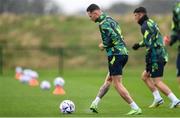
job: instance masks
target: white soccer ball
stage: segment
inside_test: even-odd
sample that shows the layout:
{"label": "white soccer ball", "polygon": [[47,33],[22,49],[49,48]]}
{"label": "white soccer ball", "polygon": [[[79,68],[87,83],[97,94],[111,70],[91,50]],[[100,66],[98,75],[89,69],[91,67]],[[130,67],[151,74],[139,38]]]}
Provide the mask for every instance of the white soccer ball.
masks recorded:
{"label": "white soccer ball", "polygon": [[22,75],[20,78],[20,82],[24,83],[28,83],[30,80],[32,78],[26,75]]}
{"label": "white soccer ball", "polygon": [[64,79],[61,77],[57,77],[56,79],[55,77],[54,84],[55,86],[59,86],[63,87],[65,83]]}
{"label": "white soccer ball", "polygon": [[15,71],[17,72],[15,73],[22,73],[23,71],[24,70],[20,67],[16,67]]}
{"label": "white soccer ball", "polygon": [[36,79],[38,79],[39,76],[37,72],[32,70],[29,74],[31,77],[31,78]]}
{"label": "white soccer ball", "polygon": [[61,102],[59,107],[61,112],[65,114],[69,114],[74,112],[75,110],[75,104],[70,100],[65,100]]}
{"label": "white soccer ball", "polygon": [[41,89],[45,90],[49,90],[51,86],[50,82],[45,80],[41,82],[40,87]]}

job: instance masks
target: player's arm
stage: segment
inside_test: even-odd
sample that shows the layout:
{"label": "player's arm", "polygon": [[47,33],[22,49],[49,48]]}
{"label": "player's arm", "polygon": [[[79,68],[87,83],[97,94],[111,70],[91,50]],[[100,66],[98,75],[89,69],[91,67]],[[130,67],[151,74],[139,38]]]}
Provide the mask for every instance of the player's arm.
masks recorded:
{"label": "player's arm", "polygon": [[141,47],[144,47],[145,46],[145,42],[144,42],[146,39],[151,37],[150,34],[150,32],[148,32],[147,27],[148,26],[142,26],[141,28],[141,32],[143,35],[143,40],[141,42],[137,43],[136,43],[131,47],[135,50],[137,50]]}
{"label": "player's arm", "polygon": [[135,50],[139,49],[140,47],[144,47],[145,46],[145,42],[146,42],[146,46],[149,47],[153,47],[153,43],[152,42],[155,36],[157,31],[156,30],[158,29],[151,29],[151,31],[147,24],[145,24],[141,27],[141,31],[143,35],[143,41],[142,41],[138,43],[134,44],[132,48]]}
{"label": "player's arm", "polygon": [[137,50],[141,47],[144,47],[145,46],[144,41],[145,40],[140,41],[142,42],[136,43],[131,47],[135,50]]}

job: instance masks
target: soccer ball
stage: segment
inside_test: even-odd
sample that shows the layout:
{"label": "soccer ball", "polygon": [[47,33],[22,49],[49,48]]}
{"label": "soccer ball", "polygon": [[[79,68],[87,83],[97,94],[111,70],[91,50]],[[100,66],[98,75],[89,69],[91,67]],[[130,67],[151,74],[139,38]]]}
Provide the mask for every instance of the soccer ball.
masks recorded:
{"label": "soccer ball", "polygon": [[59,107],[61,112],[65,114],[69,114],[74,112],[75,111],[75,107],[74,103],[70,100],[65,100],[61,102]]}
{"label": "soccer ball", "polygon": [[30,77],[26,75],[22,75],[20,78],[20,82],[24,83],[25,84],[29,82],[31,78]]}
{"label": "soccer ball", "polygon": [[57,77],[56,79],[55,77],[54,84],[55,86],[59,86],[63,87],[65,83],[64,79],[61,77]]}
{"label": "soccer ball", "polygon": [[45,90],[49,90],[51,86],[50,82],[45,80],[41,82],[40,87],[41,89]]}
{"label": "soccer ball", "polygon": [[22,73],[23,71],[24,70],[20,67],[16,67],[15,71],[17,72],[15,73]]}

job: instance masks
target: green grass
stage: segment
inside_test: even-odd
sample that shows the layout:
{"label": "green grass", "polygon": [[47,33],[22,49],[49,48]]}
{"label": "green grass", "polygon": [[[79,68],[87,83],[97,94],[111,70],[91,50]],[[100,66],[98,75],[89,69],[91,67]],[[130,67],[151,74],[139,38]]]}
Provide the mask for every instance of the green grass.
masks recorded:
{"label": "green grass", "polygon": [[[65,88],[66,94],[61,96],[56,96],[52,94],[53,87],[48,91],[43,91],[38,87],[31,87],[27,85],[22,84],[18,81],[14,79],[14,76],[12,72],[6,72],[4,76],[0,76],[0,116],[10,117],[14,116],[18,117],[22,116],[25,117],[29,116],[55,117],[125,117],[125,115],[130,109],[129,105],[123,101],[121,97],[118,95],[113,86],[108,93],[99,104],[99,114],[94,114],[89,112],[89,108],[90,104],[95,97],[100,86],[103,82],[106,74],[106,70],[90,69],[81,69],[75,70],[64,70]],[[163,95],[162,95],[165,101],[163,105],[158,108],[154,109],[149,109],[148,106],[153,100],[151,93],[145,85],[140,79],[141,71],[144,69],[140,67],[136,68],[132,68],[127,66],[124,73],[124,84],[127,88],[134,99],[137,103],[142,109],[143,113],[140,117],[176,117],[180,116],[179,108],[175,109],[168,109],[170,101]],[[175,78],[175,69],[168,67],[165,72],[165,81],[172,89],[176,95],[180,97],[178,85]],[[76,106],[76,110],[74,114],[64,115],[59,112],[59,106],[60,102],[65,99],[69,99],[73,101]],[[53,83],[53,79],[57,73],[53,71],[49,72],[40,71],[40,80],[46,79]]]}

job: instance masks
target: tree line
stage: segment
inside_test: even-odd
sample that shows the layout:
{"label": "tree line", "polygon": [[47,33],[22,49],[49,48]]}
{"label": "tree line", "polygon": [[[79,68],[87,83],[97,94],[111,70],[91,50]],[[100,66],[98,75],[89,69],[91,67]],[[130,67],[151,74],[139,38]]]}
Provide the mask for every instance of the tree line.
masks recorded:
{"label": "tree line", "polygon": [[143,7],[147,8],[149,14],[164,14],[171,13],[172,11],[173,5],[178,1],[176,0],[143,0],[140,4],[136,5],[131,5],[123,3],[117,3],[111,6],[107,11],[114,13],[118,13],[125,14],[129,12],[132,12],[135,8],[139,6],[143,6]]}
{"label": "tree line", "polygon": [[7,13],[24,14],[26,13],[31,14],[40,14],[38,15],[45,14],[55,14],[61,12],[61,10],[59,6],[57,6],[57,5],[54,1],[50,0],[0,0],[0,13]]}

